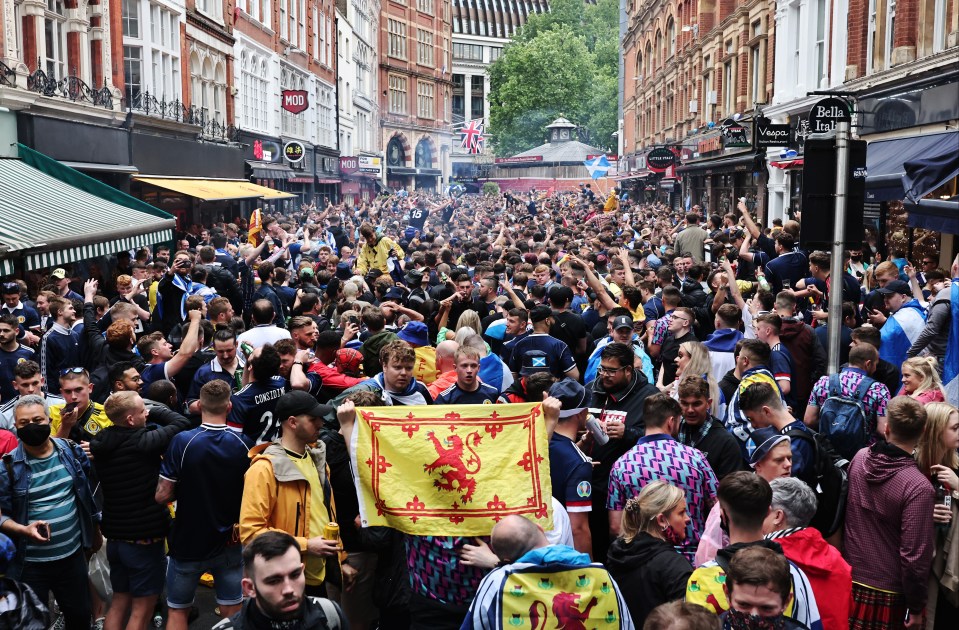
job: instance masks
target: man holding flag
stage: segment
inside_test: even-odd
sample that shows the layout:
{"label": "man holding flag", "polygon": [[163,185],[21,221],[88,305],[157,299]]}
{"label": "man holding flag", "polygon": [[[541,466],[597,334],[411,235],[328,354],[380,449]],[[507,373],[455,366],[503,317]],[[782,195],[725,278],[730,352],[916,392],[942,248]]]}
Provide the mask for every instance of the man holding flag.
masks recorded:
{"label": "man holding flag", "polygon": [[948,338],[945,359],[943,367],[943,383],[948,403],[954,406],[959,405],[959,256],[957,256],[951,268],[952,282],[950,289],[951,320],[946,329],[948,333]]}
{"label": "man holding flag", "polygon": [[883,296],[886,307],[890,314],[888,319],[875,309],[868,319],[875,326],[881,326],[880,358],[898,366],[905,361],[908,350],[918,338],[926,323],[925,311],[918,301],[912,297],[912,291],[908,283],[895,279],[876,291]]}

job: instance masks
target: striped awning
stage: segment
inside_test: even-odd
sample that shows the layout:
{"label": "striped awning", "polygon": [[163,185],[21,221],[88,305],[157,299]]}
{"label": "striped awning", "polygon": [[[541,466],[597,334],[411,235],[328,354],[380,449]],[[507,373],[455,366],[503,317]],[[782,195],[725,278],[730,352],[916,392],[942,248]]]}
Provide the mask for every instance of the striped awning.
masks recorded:
{"label": "striped awning", "polygon": [[88,192],[30,166],[20,159],[0,159],[0,245],[6,246],[7,256],[0,262],[6,269],[12,258],[23,257],[28,271],[65,264],[100,255],[111,254],[134,247],[172,240],[176,220],[167,215],[158,216],[117,203]]}
{"label": "striped awning", "polygon": [[252,183],[244,180],[178,178],[171,178],[150,176],[134,177],[136,181],[176,192],[206,201],[221,201],[256,198],[275,199],[293,198],[295,195]]}

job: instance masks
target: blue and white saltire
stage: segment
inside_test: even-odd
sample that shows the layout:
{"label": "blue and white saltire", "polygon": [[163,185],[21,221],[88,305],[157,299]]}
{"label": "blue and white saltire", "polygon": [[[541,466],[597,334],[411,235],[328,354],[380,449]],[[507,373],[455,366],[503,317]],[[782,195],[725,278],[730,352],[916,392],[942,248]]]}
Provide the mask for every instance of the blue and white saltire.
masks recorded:
{"label": "blue and white saltire", "polygon": [[954,406],[959,405],[959,278],[954,278],[951,288],[950,295],[951,316],[948,333],[946,352],[943,368],[943,380],[947,401]]}
{"label": "blue and white saltire", "polygon": [[917,300],[913,299],[905,304],[885,322],[881,330],[881,343],[879,353],[880,357],[898,368],[906,360],[908,350],[916,340],[926,324],[926,313]]}
{"label": "blue and white saltire", "polygon": [[514,379],[510,370],[498,355],[489,353],[480,360],[479,377],[482,382],[495,388],[501,393],[508,389],[512,384]]}
{"label": "blue and white saltire", "polygon": [[605,176],[612,166],[604,154],[591,160],[583,161],[592,179],[598,179]]}
{"label": "blue and white saltire", "polygon": [[[596,342],[596,346],[588,359],[585,371],[583,382],[587,384],[595,380],[600,362],[600,356],[604,347],[612,342],[612,337],[608,336]],[[646,376],[648,383],[656,383],[653,373],[653,365],[651,360],[638,343],[632,343],[634,354],[641,358],[642,364],[641,372]],[[638,335],[634,334],[633,339],[638,341]]]}

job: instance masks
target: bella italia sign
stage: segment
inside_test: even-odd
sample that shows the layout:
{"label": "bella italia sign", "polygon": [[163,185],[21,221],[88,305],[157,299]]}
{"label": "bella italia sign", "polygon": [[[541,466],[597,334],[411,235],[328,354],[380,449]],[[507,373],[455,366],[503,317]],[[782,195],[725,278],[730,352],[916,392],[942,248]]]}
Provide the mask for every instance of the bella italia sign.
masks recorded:
{"label": "bella italia sign", "polygon": [[839,122],[851,122],[851,112],[849,103],[841,98],[835,97],[828,97],[817,102],[810,111],[809,116],[809,131],[813,134],[819,134],[831,132]]}

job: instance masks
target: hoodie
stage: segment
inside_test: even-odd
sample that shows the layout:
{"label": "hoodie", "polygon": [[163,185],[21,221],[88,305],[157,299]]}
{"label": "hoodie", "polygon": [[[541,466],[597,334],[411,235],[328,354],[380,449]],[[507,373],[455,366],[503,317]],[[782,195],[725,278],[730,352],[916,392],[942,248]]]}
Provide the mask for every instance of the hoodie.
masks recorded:
{"label": "hoodie", "polygon": [[853,459],[849,469],[849,483],[844,530],[845,556],[852,567],[852,580],[871,588],[903,594],[909,609],[918,611],[925,607],[927,596],[927,582],[934,552],[934,528],[931,516],[935,502],[935,493],[931,483],[919,469],[911,454],[887,442],[879,442],[869,448],[860,450]]}
{"label": "hoodie", "polygon": [[735,329],[718,329],[709,335],[703,343],[709,351],[712,368],[712,373],[717,382],[723,379],[727,372],[735,367],[734,351],[738,341],[744,338],[743,333]]}
{"label": "hoodie", "polygon": [[781,343],[786,347],[793,361],[790,395],[794,402],[793,415],[802,419],[813,386],[821,376],[825,375],[827,366],[825,351],[812,328],[800,320],[783,318],[780,334]]}
{"label": "hoodie", "polygon": [[635,624],[641,628],[647,616],[655,607],[684,597],[687,582],[693,570],[689,562],[670,544],[645,532],[640,532],[632,541],[626,542],[622,536],[613,541],[608,551],[606,565],[610,573],[622,590],[628,608]]}
{"label": "hoodie", "polygon": [[928,308],[927,313],[926,323],[916,340],[908,350],[907,357],[911,358],[917,356],[925,349],[937,359],[940,369],[944,365],[951,313],[951,287],[947,287],[939,292]]}
{"label": "hoodie", "polygon": [[819,531],[811,527],[786,529],[769,534],[767,538],[776,542],[781,546],[786,557],[806,574],[812,587],[820,613],[825,628],[841,628],[847,626],[852,596],[852,586],[851,567],[843,558],[839,550],[825,541]]}

